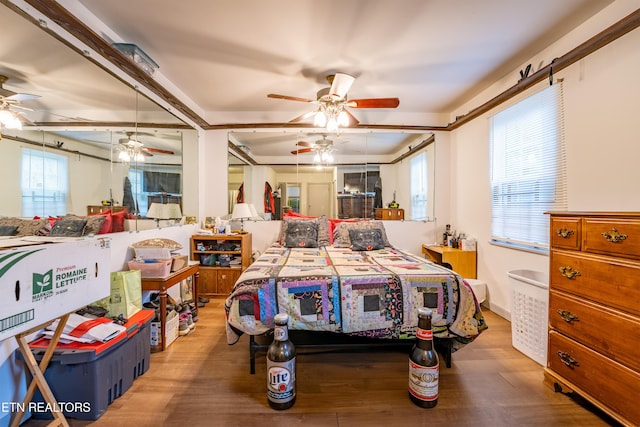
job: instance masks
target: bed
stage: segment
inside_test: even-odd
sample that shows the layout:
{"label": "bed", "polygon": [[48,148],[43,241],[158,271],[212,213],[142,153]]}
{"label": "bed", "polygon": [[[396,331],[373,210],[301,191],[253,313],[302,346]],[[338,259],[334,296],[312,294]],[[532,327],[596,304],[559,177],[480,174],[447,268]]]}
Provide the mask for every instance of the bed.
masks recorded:
{"label": "bed", "polygon": [[227,342],[234,345],[243,333],[250,335],[251,372],[254,372],[255,351],[258,347],[254,338],[268,334],[273,328],[273,316],[281,311],[290,315],[289,330],[294,331],[306,331],[320,335],[335,334],[371,340],[380,344],[394,342],[411,343],[415,337],[418,307],[425,306],[434,309],[433,326],[435,341],[445,342],[445,363],[450,366],[450,354],[472,341],[487,327],[480,307],[470,286],[455,272],[418,256],[393,247],[389,244],[382,221],[359,221],[331,223],[329,219],[319,218],[283,219],[281,238],[266,250],[242,273],[225,302]]}

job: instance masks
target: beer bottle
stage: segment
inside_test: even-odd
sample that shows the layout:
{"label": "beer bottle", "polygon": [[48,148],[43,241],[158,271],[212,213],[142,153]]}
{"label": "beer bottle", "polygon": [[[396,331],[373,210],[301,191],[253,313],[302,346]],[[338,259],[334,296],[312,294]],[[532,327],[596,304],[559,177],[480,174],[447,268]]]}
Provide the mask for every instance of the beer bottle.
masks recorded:
{"label": "beer bottle", "polygon": [[274,320],[275,325],[274,332],[274,340],[270,345],[267,352],[267,395],[269,404],[273,409],[282,410],[292,407],[296,399],[296,352],[294,344],[289,340],[288,333],[288,323],[289,315],[282,313],[275,315]]}
{"label": "beer bottle", "polygon": [[432,310],[421,306],[418,310],[418,327],[416,333],[416,341],[411,350],[409,360],[409,397],[416,405],[425,408],[431,408],[436,406],[438,398],[439,372],[439,359],[433,345],[433,335],[431,323],[432,315]]}

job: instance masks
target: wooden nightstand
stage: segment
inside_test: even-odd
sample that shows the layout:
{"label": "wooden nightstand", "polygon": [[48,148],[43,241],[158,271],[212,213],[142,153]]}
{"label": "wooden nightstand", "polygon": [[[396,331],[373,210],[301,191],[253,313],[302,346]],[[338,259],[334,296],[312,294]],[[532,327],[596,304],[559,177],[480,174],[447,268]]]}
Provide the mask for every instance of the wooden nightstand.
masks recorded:
{"label": "wooden nightstand", "polygon": [[432,246],[422,244],[422,250],[423,254],[434,262],[439,263],[448,263],[452,265],[453,270],[459,274],[464,278],[473,279],[477,279],[477,252],[474,250],[465,250],[444,246]]}

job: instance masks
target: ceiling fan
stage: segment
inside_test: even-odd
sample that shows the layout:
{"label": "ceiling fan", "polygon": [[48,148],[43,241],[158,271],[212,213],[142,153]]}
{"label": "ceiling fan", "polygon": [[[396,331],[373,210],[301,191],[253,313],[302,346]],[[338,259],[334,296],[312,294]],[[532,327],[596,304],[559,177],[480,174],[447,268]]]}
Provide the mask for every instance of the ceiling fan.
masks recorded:
{"label": "ceiling fan", "polygon": [[267,97],[271,98],[318,104],[318,109],[304,114],[293,119],[289,122],[299,122],[304,121],[313,117],[315,126],[326,127],[328,131],[337,131],[339,126],[348,126],[357,125],[359,122],[346,108],[397,108],[399,104],[399,98],[388,98],[348,99],[347,94],[356,78],[344,73],[336,73],[326,77],[331,87],[325,87],[317,92],[316,100],[276,94],[268,94]]}
{"label": "ceiling fan", "polygon": [[291,154],[295,155],[313,152],[315,151],[314,162],[333,162],[333,153],[338,150],[334,146],[333,141],[328,139],[326,135],[323,135],[323,138],[312,143],[305,141],[299,141],[296,145],[303,148],[291,151]]}
{"label": "ceiling fan", "polygon": [[122,161],[129,161],[133,160],[140,161],[144,161],[144,156],[153,156],[152,153],[165,154],[171,155],[176,154],[172,151],[157,148],[147,147],[137,139],[138,134],[135,132],[125,132],[127,137],[119,139],[120,147],[121,149],[118,157]]}
{"label": "ceiling fan", "polygon": [[3,87],[3,85],[9,78],[0,74],[0,126],[4,126],[11,129],[21,129],[24,122],[30,125],[35,124],[30,120],[29,120],[23,112],[19,112],[12,110],[15,108],[29,111],[33,111],[32,109],[18,105],[23,101],[35,99],[40,97],[39,95],[35,95],[23,93],[17,93],[9,90]]}

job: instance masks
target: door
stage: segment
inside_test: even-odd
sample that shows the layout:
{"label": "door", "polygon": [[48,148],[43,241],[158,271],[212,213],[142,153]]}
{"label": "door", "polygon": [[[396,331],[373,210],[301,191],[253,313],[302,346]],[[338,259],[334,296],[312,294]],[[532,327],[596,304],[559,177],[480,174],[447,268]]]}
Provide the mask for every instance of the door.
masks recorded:
{"label": "door", "polygon": [[331,216],[331,193],[330,189],[331,183],[309,183],[307,189],[308,198],[307,214],[311,216],[317,216],[324,215]]}

